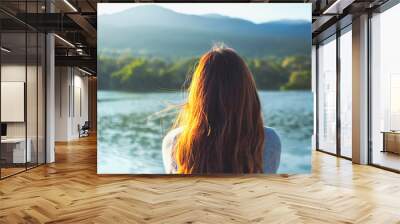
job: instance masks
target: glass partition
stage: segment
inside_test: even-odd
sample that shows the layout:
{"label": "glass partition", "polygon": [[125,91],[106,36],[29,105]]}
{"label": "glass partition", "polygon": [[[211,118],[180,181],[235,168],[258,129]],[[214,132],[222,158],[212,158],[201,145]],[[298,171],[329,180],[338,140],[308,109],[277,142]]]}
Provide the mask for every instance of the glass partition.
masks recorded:
{"label": "glass partition", "polygon": [[[43,85],[43,68],[45,57],[44,46],[45,36],[36,29],[27,29],[27,51],[28,55],[27,60],[27,141],[31,150],[31,162],[27,163],[28,168],[36,166],[44,161],[43,154],[44,148],[43,135],[44,131],[43,118],[44,112],[43,108],[44,104],[44,92],[45,85]],[[44,2],[40,1],[33,1],[31,2],[27,2],[28,5],[26,9],[28,13],[44,13]],[[38,19],[38,17],[34,17],[30,20]],[[37,23],[40,21],[31,21]]]}
{"label": "glass partition", "polygon": [[336,83],[336,36],[334,35],[319,45],[318,50],[318,113],[318,149],[324,151],[331,153],[336,153]]}
{"label": "glass partition", "polygon": [[[0,178],[4,178],[11,175],[21,172],[45,162],[45,63],[46,55],[45,48],[46,40],[44,34],[32,27],[16,19],[11,15],[0,12],[0,45],[1,49],[0,66],[0,90],[1,95],[0,100],[1,141],[0,148]],[[17,13],[42,13],[44,1],[37,1],[25,2],[21,1],[16,4],[12,4],[4,2],[0,2],[0,7],[5,6],[15,9]]]}
{"label": "glass partition", "polygon": [[30,162],[31,156],[31,152],[27,146],[27,140],[26,135],[27,131],[26,120],[26,81],[27,69],[26,62],[27,58],[26,45],[26,32],[2,32],[1,37],[2,52],[1,63],[1,114],[2,134],[1,145],[2,167],[2,178],[26,170],[26,162]]}
{"label": "glass partition", "polygon": [[340,78],[340,151],[341,155],[348,158],[352,158],[352,35],[351,26],[350,26],[342,30],[340,38]]}

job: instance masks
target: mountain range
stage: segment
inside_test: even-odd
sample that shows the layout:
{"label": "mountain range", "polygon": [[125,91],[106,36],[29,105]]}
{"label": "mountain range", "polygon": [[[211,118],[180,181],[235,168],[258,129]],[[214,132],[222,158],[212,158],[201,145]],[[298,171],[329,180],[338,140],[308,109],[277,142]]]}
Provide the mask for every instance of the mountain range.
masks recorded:
{"label": "mountain range", "polygon": [[311,23],[307,21],[295,20],[285,20],[262,23],[256,23],[246,20],[217,14],[195,15],[183,14],[155,5],[146,5],[132,8],[117,13],[98,16],[98,30],[99,34],[98,43],[99,53],[118,51],[129,51],[137,55],[144,55],[168,57],[184,57],[197,56],[208,50],[213,44],[222,42],[228,46],[236,49],[241,55],[251,57],[259,57],[297,55],[309,55],[311,50]]}

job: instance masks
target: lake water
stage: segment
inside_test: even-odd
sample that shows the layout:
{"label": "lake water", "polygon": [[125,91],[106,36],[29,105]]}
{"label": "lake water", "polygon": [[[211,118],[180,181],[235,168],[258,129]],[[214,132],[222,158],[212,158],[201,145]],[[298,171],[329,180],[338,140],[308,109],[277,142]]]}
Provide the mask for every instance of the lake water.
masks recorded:
{"label": "lake water", "polygon": [[[98,91],[98,173],[107,174],[164,174],[161,150],[162,139],[168,131],[176,114],[176,109],[165,110],[183,102],[184,94],[180,92],[156,93],[133,93],[113,91]],[[259,91],[263,110],[265,125],[274,128],[281,138],[282,148],[281,162],[278,173],[309,173],[311,168],[311,137],[313,129],[313,99],[311,91]]]}

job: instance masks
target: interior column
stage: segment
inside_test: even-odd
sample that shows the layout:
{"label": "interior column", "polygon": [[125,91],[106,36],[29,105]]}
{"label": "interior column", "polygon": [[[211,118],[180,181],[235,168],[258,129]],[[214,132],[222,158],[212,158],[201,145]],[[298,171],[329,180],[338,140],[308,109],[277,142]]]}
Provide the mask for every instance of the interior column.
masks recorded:
{"label": "interior column", "polygon": [[368,15],[364,14],[354,19],[353,18],[352,29],[353,32],[352,37],[352,92],[353,97],[352,102],[352,162],[359,164],[368,164]]}

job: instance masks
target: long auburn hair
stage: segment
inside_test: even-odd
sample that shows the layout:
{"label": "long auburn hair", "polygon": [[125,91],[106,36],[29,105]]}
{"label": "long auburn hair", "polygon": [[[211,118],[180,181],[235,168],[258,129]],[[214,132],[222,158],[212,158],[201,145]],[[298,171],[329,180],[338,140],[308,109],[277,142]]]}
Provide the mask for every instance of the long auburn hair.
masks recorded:
{"label": "long auburn hair", "polygon": [[188,92],[188,99],[179,114],[173,127],[179,127],[183,129],[176,142],[174,153],[178,168],[178,173],[186,174],[215,173],[263,173],[264,130],[260,102],[253,76],[242,58],[231,48],[215,47],[201,57],[192,77]]}

